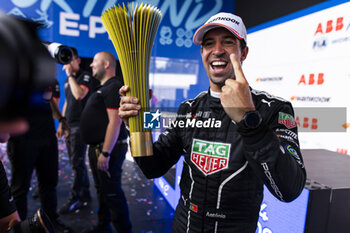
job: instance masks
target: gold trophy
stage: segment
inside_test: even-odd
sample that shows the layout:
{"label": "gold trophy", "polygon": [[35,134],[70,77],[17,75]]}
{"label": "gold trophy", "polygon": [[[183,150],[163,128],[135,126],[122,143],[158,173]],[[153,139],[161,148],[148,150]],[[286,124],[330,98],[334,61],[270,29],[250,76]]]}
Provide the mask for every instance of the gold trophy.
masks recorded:
{"label": "gold trophy", "polygon": [[153,155],[153,146],[151,130],[143,128],[144,111],[149,111],[149,67],[152,48],[156,33],[162,16],[160,10],[155,7],[145,4],[128,4],[128,8],[123,2],[123,6],[115,6],[103,12],[101,17],[104,25],[110,37],[118,55],[122,71],[125,84],[129,86],[130,90],[126,96],[133,96],[138,98],[142,109],[137,116],[129,118],[129,125],[131,144],[131,153],[133,157],[148,156]]}

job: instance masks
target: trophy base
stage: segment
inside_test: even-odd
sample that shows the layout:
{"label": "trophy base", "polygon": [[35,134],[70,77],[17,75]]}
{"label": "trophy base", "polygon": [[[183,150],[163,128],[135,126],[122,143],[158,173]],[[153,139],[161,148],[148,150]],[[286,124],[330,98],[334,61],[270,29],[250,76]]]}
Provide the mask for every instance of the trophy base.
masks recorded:
{"label": "trophy base", "polygon": [[132,157],[136,157],[151,156],[153,155],[153,146],[152,133],[150,132],[131,132],[130,135],[130,141],[131,153]]}

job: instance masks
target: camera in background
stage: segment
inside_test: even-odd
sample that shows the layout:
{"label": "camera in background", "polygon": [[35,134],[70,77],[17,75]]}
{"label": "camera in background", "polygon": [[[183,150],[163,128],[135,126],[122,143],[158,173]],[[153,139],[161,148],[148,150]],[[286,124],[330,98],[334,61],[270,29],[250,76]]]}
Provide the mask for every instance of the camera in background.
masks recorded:
{"label": "camera in background", "polygon": [[42,42],[48,50],[52,57],[53,58],[54,58],[57,63],[65,65],[66,64],[70,63],[73,57],[73,53],[70,47],[63,45],[59,43],[53,42]]}

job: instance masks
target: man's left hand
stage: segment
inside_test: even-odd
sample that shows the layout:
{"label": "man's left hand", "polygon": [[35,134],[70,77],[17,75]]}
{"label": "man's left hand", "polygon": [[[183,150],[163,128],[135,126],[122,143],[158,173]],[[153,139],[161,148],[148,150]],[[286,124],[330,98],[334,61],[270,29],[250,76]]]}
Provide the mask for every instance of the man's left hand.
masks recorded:
{"label": "man's left hand", "polygon": [[221,103],[226,113],[233,121],[237,122],[241,121],[245,113],[249,111],[254,111],[255,109],[248,83],[243,73],[242,69],[241,64],[235,54],[231,54],[230,59],[233,66],[236,79],[227,79],[224,86],[222,88],[220,97]]}

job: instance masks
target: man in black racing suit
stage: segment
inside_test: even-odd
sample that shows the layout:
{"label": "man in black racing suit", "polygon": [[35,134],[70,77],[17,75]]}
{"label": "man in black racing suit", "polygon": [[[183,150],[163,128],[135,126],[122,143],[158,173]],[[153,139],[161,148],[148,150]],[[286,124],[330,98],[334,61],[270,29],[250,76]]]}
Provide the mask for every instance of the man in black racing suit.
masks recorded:
{"label": "man in black racing suit", "polygon": [[[227,233],[225,232],[252,233],[256,230],[260,207],[263,197],[263,185],[265,185],[275,197],[284,202],[290,202],[300,195],[305,183],[306,175],[299,147],[297,128],[291,104],[284,100],[250,88],[242,71],[241,64],[249,52],[246,46],[246,32],[241,18],[230,13],[220,13],[210,18],[194,35],[194,43],[202,45],[201,52],[203,63],[209,76],[210,86],[209,91],[199,94],[196,98],[183,102],[178,109],[177,123],[165,131],[153,145],[153,156],[134,158],[147,178],[155,178],[163,175],[177,162],[181,155],[185,155],[184,164],[181,180],[181,197],[175,213],[173,224],[173,232],[179,233],[190,232]],[[135,97],[126,97],[125,94],[130,88],[125,86],[120,90],[123,95],[118,114],[125,119],[136,114],[140,107]]]}

